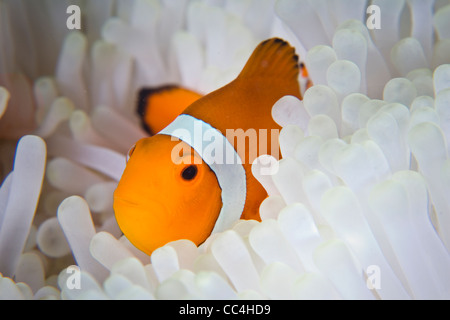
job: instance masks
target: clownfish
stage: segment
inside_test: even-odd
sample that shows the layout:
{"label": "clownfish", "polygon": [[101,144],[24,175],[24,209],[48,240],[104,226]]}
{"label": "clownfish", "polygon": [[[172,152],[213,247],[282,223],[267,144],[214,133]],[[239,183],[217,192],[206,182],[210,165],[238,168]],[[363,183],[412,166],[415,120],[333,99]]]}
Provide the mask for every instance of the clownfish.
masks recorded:
{"label": "clownfish", "polygon": [[[180,96],[179,102],[192,101],[183,111],[170,112],[162,117],[166,120],[174,118],[164,129],[153,126],[151,130],[158,133],[140,140],[130,149],[126,167],[114,193],[114,209],[117,222],[124,235],[140,250],[150,255],[154,250],[173,240],[187,239],[199,245],[205,241],[211,233],[224,231],[239,219],[254,219],[260,221],[259,206],[268,195],[251,171],[252,161],[250,154],[257,149],[256,155],[271,154],[278,157],[278,140],[271,139],[243,148],[234,147],[236,136],[230,136],[225,132],[255,132],[259,137],[268,130],[281,130],[280,126],[272,119],[271,110],[275,102],[287,94],[302,99],[298,78],[300,70],[299,60],[294,48],[280,38],[271,38],[260,43],[255,49],[237,78],[223,87],[204,96],[182,92],[170,87],[163,88],[162,92],[168,94],[173,90]],[[148,96],[144,93],[140,100],[141,105],[149,105]],[[141,113],[149,122],[153,116],[147,116],[141,109]]]}

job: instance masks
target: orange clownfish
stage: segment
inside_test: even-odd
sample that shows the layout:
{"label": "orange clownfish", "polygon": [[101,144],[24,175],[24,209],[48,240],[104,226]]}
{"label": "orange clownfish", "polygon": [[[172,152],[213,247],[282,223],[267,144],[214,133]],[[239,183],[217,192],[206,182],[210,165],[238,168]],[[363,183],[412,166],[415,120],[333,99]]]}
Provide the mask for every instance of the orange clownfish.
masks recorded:
{"label": "orange clownfish", "polygon": [[235,147],[236,134],[229,137],[228,132],[255,132],[260,138],[261,132],[281,129],[271,116],[271,109],[275,102],[285,95],[291,95],[301,99],[299,81],[299,61],[294,48],[282,39],[272,38],[259,44],[236,79],[223,87],[204,96],[190,97],[194,101],[167,126],[153,136],[139,140],[129,152],[127,164],[114,195],[114,210],[118,224],[125,236],[139,249],[150,254],[157,248],[171,241],[182,239],[189,239],[198,245],[204,242],[211,233],[225,230],[240,218],[260,220],[259,207],[268,194],[254,177],[251,171],[253,148],[257,149],[256,155],[278,152],[278,141],[259,143],[241,148]]}

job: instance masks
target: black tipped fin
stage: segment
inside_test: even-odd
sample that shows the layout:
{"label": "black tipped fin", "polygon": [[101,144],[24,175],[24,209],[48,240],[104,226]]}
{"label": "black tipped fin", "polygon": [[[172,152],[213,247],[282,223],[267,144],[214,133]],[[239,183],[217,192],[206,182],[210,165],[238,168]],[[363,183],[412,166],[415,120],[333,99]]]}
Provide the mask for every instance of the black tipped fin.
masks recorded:
{"label": "black tipped fin", "polygon": [[279,38],[271,38],[260,43],[253,52],[239,76],[241,78],[262,77],[266,77],[290,79],[297,79],[300,71],[299,64],[299,58],[294,49],[288,42]]}

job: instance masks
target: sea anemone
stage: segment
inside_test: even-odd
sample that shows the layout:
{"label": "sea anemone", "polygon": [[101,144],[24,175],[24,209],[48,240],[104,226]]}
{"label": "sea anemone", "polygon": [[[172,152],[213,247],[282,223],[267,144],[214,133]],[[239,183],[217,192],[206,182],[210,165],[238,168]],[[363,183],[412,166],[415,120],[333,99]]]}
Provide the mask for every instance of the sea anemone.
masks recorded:
{"label": "sea anemone", "polygon": [[[0,0],[0,174],[3,181],[0,190],[0,299],[438,299],[450,299],[450,163],[448,152],[450,145],[450,7],[449,0],[340,0],[318,1],[298,0],[200,1],[128,0],[64,1]],[[125,166],[126,153],[136,140],[148,134],[141,129],[134,107],[139,88],[174,83],[206,94],[235,78],[258,42],[273,36],[284,38],[294,45],[308,69],[313,85],[306,90],[302,101],[286,95],[273,106],[272,116],[281,127],[280,146],[283,159],[276,162],[277,170],[271,175],[260,175],[268,156],[261,156],[252,170],[269,195],[260,206],[262,222],[239,220],[231,229],[211,235],[199,248],[188,240],[177,240],[155,250],[150,257],[137,249],[123,236],[115,221],[111,197]],[[81,10],[80,30],[70,30],[69,18],[77,13],[67,9],[74,5]]]}

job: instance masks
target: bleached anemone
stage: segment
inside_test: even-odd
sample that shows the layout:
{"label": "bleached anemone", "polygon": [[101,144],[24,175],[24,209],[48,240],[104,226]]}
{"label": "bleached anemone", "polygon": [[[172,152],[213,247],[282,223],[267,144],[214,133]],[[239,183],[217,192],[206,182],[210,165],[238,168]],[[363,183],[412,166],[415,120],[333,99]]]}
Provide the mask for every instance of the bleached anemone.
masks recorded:
{"label": "bleached anemone", "polygon": [[[450,161],[448,155],[450,139],[450,51],[450,3],[446,0],[365,0],[310,1],[306,0],[194,1],[120,0],[75,1],[82,11],[81,31],[69,31],[66,26],[68,1],[36,1],[2,0],[0,4],[0,81],[1,186],[0,195],[0,298],[19,299],[225,299],[242,298],[281,299],[450,299]],[[205,93],[222,86],[235,77],[258,42],[272,36],[280,36],[296,46],[309,71],[313,86],[305,92],[303,101],[284,96],[273,107],[273,118],[281,125],[280,146],[283,157],[273,175],[259,175],[263,161],[254,163],[254,172],[269,194],[260,209],[263,222],[239,221],[229,230],[213,235],[198,248],[188,240],[175,241],[155,250],[150,257],[134,248],[119,231],[112,211],[112,194],[124,168],[126,152],[135,141],[147,134],[141,130],[135,112],[135,94],[140,87],[174,83]]]}

